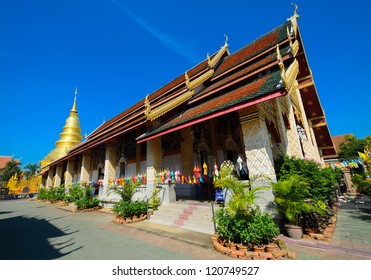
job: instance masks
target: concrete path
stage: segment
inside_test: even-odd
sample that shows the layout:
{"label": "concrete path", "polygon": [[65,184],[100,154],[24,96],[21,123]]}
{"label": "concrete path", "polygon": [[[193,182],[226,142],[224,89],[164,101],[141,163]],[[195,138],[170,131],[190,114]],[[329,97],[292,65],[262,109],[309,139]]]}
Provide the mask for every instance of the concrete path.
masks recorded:
{"label": "concrete path", "polygon": [[[211,260],[215,259],[226,260],[232,259],[218,253],[213,249],[210,235],[148,222],[147,221],[126,225],[118,225],[111,223],[114,215],[100,212],[82,213],[71,213],[71,207],[64,207],[23,199],[18,200],[0,201],[0,259],[7,260],[24,259],[45,260],[54,259],[91,260],[100,259],[104,260],[125,259],[169,260],[190,259]],[[341,204],[335,229],[331,242],[300,240],[294,240],[281,235],[280,237],[286,244],[289,251],[296,252],[297,260],[371,260],[371,198],[363,196],[358,202],[354,200]]]}
{"label": "concrete path", "polygon": [[[81,213],[72,213],[69,208],[23,199],[16,200],[0,201],[0,259],[7,260],[22,260],[26,259],[39,260],[61,259],[80,260],[115,260],[119,259],[126,260],[133,260],[140,259],[155,260],[204,259],[229,259],[216,252],[209,246],[205,246],[176,238],[181,232],[170,235],[158,235],[139,228],[118,225],[111,223],[113,215],[99,212]],[[191,238],[197,241],[198,233]],[[210,245],[212,240],[208,238]]]}

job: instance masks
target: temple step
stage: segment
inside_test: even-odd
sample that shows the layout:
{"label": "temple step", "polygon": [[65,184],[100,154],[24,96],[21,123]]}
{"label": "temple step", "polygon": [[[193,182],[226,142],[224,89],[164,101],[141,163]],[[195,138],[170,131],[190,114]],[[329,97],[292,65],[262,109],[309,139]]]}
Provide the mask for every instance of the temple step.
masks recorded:
{"label": "temple step", "polygon": [[[210,203],[182,203],[177,202],[173,203],[169,203],[161,205],[158,210],[156,210],[148,222],[151,222],[165,225],[194,231],[209,234],[214,234],[214,225],[212,219],[212,208]],[[217,205],[215,209],[220,208]]]}

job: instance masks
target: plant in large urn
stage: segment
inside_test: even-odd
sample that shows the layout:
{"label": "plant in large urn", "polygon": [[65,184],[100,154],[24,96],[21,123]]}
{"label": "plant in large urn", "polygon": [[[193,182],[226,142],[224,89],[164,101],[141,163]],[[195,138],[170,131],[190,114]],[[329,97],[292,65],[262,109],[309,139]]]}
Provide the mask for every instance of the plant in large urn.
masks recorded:
{"label": "plant in large urn", "polygon": [[288,222],[285,226],[289,237],[296,239],[301,239],[303,232],[301,224],[301,220],[303,213],[308,213],[313,210],[315,210],[313,205],[308,200],[309,193],[310,189],[310,185],[307,181],[306,178],[300,175],[292,174],[289,178],[282,180],[277,181],[279,182],[272,183],[273,191],[275,198],[275,202],[278,210]]}

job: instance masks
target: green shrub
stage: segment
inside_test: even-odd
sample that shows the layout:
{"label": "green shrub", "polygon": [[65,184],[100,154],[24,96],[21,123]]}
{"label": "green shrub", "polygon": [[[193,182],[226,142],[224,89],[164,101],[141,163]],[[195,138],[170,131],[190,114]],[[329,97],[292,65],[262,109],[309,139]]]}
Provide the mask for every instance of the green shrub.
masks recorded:
{"label": "green shrub", "polygon": [[83,192],[83,196],[74,201],[75,206],[76,204],[77,209],[86,209],[93,208],[99,205],[100,204],[100,200],[92,195],[92,192],[90,188],[88,187],[82,187]]}
{"label": "green shrub", "polygon": [[249,236],[250,240],[248,241],[253,245],[266,245],[272,242],[275,237],[279,234],[279,230],[277,226],[275,224],[272,218],[266,213],[264,214],[258,213],[254,215],[253,215],[251,220],[249,224],[248,223],[249,231],[250,235]]}
{"label": "green shrub", "polygon": [[142,184],[140,183],[131,183],[133,184],[128,184],[124,186],[115,186],[111,188],[111,193],[112,191],[120,195],[122,201],[130,202],[132,199],[135,193],[139,191],[138,190],[137,187]]}
{"label": "green shrub", "polygon": [[37,198],[41,200],[49,199],[48,198],[48,190],[46,188],[42,187],[39,190],[38,195],[37,193]]}
{"label": "green shrub", "polygon": [[45,195],[47,200],[54,202],[60,200],[64,200],[65,196],[65,190],[64,186],[59,186],[61,187],[57,187],[51,188],[47,190]]}
{"label": "green shrub", "polygon": [[142,214],[146,214],[147,212],[147,205],[145,201],[136,201],[132,202],[124,201],[120,201],[114,205],[113,209],[112,209],[115,214],[119,217],[130,218],[134,216],[138,217]]}
{"label": "green shrub", "polygon": [[160,201],[159,194],[158,194],[156,189],[155,189],[152,194],[153,197],[149,200],[148,205],[148,207],[154,210],[158,210],[158,206],[159,207],[161,203]]}
{"label": "green shrub", "polygon": [[352,181],[355,186],[356,186],[357,192],[361,193],[362,194],[371,195],[371,182],[370,180],[366,180],[366,174],[356,174],[352,176]]}
{"label": "green shrub", "polygon": [[231,216],[225,208],[217,210],[214,219],[217,224],[217,231],[221,239],[225,240],[228,243],[240,243],[251,246],[256,245],[265,245],[271,243],[275,237],[280,233],[272,218],[267,213],[263,214],[258,211],[247,216],[246,215],[242,216],[239,215]]}
{"label": "green shrub", "polygon": [[215,182],[215,186],[218,188],[224,188],[230,191],[232,195],[228,203],[228,209],[229,213],[233,216],[238,215],[243,215],[247,216],[254,212],[258,210],[258,205],[256,204],[256,200],[258,197],[258,193],[264,190],[268,189],[268,187],[262,186],[253,188],[252,186],[255,180],[259,179],[261,177],[253,177],[248,181],[244,181],[238,180],[238,178],[232,175],[224,175],[222,174],[220,179]]}
{"label": "green shrub", "polygon": [[80,199],[84,196],[84,189],[78,184],[74,184],[68,189],[68,193],[65,197],[65,201],[70,202],[74,202]]}
{"label": "green shrub", "polygon": [[289,179],[291,175],[299,175],[303,176],[310,186],[310,191],[307,198],[318,201],[322,201],[331,206],[331,205],[335,198],[334,191],[334,186],[341,181],[342,175],[341,170],[338,168],[327,167],[323,168],[319,168],[317,164],[311,160],[307,160],[294,157],[290,157],[285,155],[280,158],[276,161],[276,172],[278,181],[283,180]]}

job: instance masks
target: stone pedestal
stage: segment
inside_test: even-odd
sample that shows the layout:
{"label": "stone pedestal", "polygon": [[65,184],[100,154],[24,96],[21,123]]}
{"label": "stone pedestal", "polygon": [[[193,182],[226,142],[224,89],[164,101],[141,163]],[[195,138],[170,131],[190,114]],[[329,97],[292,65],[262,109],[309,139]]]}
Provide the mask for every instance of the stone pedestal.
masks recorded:
{"label": "stone pedestal", "polygon": [[171,182],[170,184],[168,183],[162,184],[160,185],[162,190],[160,192],[160,197],[163,198],[163,203],[166,203],[175,202],[176,200],[175,184],[176,183]]}

